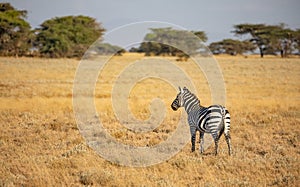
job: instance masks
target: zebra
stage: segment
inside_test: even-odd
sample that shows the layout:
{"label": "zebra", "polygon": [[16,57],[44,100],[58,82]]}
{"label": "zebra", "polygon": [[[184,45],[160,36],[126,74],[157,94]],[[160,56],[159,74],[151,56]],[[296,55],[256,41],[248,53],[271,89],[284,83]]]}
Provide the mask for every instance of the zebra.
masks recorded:
{"label": "zebra", "polygon": [[188,122],[190,127],[191,139],[192,146],[191,151],[194,152],[195,150],[196,131],[200,131],[200,153],[202,154],[204,151],[204,133],[210,133],[214,139],[215,147],[215,155],[219,154],[218,153],[218,142],[224,131],[225,138],[228,146],[228,152],[231,156],[231,148],[230,125],[230,114],[228,110],[224,106],[218,105],[213,105],[206,107],[200,105],[200,100],[192,93],[185,87],[183,89],[179,87],[179,92],[175,100],[171,103],[171,108],[175,111],[180,107],[184,107],[188,115]]}

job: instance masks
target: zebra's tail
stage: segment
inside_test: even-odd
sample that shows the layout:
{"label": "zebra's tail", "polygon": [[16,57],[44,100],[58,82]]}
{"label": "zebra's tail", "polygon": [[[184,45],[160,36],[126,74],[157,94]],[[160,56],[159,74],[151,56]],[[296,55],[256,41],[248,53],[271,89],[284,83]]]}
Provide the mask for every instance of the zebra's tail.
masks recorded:
{"label": "zebra's tail", "polygon": [[224,131],[224,124],[222,124],[219,134],[218,138],[219,140],[222,135]]}
{"label": "zebra's tail", "polygon": [[223,114],[223,118],[224,130],[224,134],[227,136],[231,136],[229,135],[230,129],[230,114],[228,110],[224,107],[223,112],[224,110]]}

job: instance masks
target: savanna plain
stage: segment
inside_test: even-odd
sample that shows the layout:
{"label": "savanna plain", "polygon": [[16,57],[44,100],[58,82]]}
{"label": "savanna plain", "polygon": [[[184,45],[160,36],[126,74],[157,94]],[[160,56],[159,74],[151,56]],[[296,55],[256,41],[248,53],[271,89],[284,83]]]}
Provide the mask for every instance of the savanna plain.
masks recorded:
{"label": "savanna plain", "polygon": [[[233,153],[230,157],[227,152],[227,145],[223,136],[219,143],[219,154],[214,156],[213,151],[214,145],[208,148],[202,156],[199,152],[199,142],[196,146],[196,152],[190,152],[191,145],[189,141],[180,152],[168,160],[148,167],[131,167],[123,166],[107,161],[90,148],[78,129],[72,104],[74,77],[80,60],[66,59],[14,58],[0,57],[0,186],[147,186],[300,186],[300,127],[300,57],[293,57],[283,59],[271,56],[267,56],[263,59],[253,56],[244,57],[218,56],[214,58],[218,61],[222,71],[226,88],[226,106],[231,114],[231,132]],[[159,98],[164,101],[166,114],[162,124],[152,131],[140,133],[130,131],[119,123],[114,114],[111,98],[111,94],[115,79],[129,64],[144,58],[152,58],[137,54],[126,54],[112,58],[99,75],[93,96],[96,110],[108,133],[122,143],[137,146],[154,146],[164,141],[173,134],[180,115],[183,110],[175,112],[171,110],[170,105],[178,90],[168,83],[157,78],[143,79],[135,84],[128,97],[128,106],[135,117],[144,120],[148,118],[150,114],[149,106],[153,98]],[[170,57],[161,57],[175,64],[187,73],[193,81],[202,105],[207,106],[212,104],[210,89],[204,74],[198,70],[192,59],[182,63]],[[169,71],[169,77],[175,76]]]}

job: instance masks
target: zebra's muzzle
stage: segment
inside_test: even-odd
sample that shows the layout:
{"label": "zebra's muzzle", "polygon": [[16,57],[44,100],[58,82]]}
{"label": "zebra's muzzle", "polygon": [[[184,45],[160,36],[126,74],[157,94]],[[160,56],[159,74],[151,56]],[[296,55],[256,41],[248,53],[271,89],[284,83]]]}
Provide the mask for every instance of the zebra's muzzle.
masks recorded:
{"label": "zebra's muzzle", "polygon": [[178,108],[176,105],[172,104],[171,107],[175,112]]}

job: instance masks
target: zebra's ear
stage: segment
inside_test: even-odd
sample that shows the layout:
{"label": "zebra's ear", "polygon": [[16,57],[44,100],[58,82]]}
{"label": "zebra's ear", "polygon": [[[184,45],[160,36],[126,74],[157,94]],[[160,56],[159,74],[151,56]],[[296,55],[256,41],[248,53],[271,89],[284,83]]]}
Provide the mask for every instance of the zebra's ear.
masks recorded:
{"label": "zebra's ear", "polygon": [[180,86],[179,89],[180,93],[183,93],[183,90]]}

